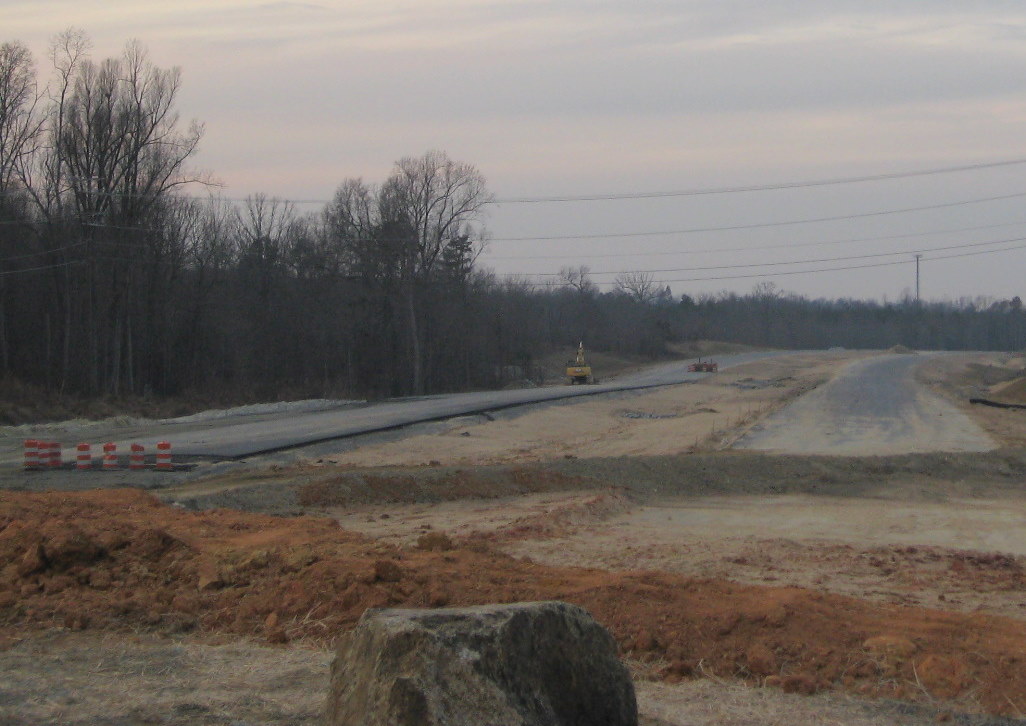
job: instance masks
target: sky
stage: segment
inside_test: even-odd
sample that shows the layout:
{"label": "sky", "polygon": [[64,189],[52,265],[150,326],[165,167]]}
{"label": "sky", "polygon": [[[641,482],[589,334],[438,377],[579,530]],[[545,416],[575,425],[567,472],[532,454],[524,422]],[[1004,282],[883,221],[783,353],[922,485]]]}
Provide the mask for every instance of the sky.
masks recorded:
{"label": "sky", "polygon": [[[923,299],[1009,298],[1026,292],[1026,3],[994,0],[815,0],[558,0],[246,1],[0,0],[0,42],[18,40],[33,50],[42,79],[49,78],[48,42],[71,25],[89,33],[94,60],[118,55],[130,38],[141,41],[158,67],[181,67],[180,114],[205,123],[205,134],[193,166],[211,172],[228,198],[260,193],[298,201],[299,210],[316,212],[346,177],[383,182],[397,159],[436,149],[479,168],[496,200],[483,220],[490,239],[478,263],[498,273],[554,282],[561,267],[589,266],[593,280],[607,289],[621,271],[645,271],[676,294],[746,293],[761,282],[808,297],[896,299],[915,293],[917,253]],[[608,197],[589,201],[514,201],[584,196]],[[885,175],[897,178],[817,184]]]}

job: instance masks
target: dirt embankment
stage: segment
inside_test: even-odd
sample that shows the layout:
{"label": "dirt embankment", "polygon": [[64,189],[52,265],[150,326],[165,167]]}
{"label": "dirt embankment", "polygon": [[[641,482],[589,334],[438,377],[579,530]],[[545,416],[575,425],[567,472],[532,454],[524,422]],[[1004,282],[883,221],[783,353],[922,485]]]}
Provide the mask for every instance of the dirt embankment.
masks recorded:
{"label": "dirt embankment", "polygon": [[296,514],[330,507],[406,503],[428,503],[466,499],[493,499],[541,492],[597,490],[623,486],[643,500],[676,496],[810,494],[932,500],[948,497],[997,497],[1018,495],[1026,472],[1026,450],[1006,450],[979,454],[945,453],[867,457],[787,456],[732,451],[684,456],[565,458],[549,462],[518,465],[466,466],[381,467],[362,469],[308,464],[232,474],[156,491],[161,498],[193,508],[222,507],[273,514]]}
{"label": "dirt embankment", "polygon": [[353,624],[366,607],[459,605],[534,599],[564,599],[586,607],[613,632],[625,654],[641,662],[652,675],[670,681],[702,675],[738,678],[800,692],[835,689],[910,699],[940,699],[997,713],[1018,714],[1026,711],[1025,623],[1005,618],[883,606],[798,588],[761,588],[655,572],[613,573],[589,569],[548,567],[502,555],[483,543],[456,545],[445,535],[427,529],[418,546],[401,549],[341,530],[333,521],[315,518],[284,519],[224,511],[194,513],[167,506],[137,491],[67,494],[0,494],[0,623],[7,638],[14,640],[25,626],[116,629],[142,628],[256,634],[276,643],[298,638],[326,641]]}
{"label": "dirt embankment", "polygon": [[926,360],[917,370],[917,378],[935,391],[954,403],[977,422],[987,433],[1005,448],[1026,449],[1026,409],[1006,409],[970,404],[970,399],[981,398],[1011,404],[1026,405],[1026,360],[1021,353],[989,353],[939,356]]}

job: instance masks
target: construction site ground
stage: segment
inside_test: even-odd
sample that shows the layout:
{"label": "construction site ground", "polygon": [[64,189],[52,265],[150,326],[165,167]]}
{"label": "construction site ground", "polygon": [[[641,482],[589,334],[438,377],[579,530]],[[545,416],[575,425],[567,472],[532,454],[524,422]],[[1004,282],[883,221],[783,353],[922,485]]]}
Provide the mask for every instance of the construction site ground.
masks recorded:
{"label": "construction site ground", "polygon": [[729,445],[770,412],[830,379],[845,363],[871,353],[785,355],[720,372],[698,383],[456,421],[362,442],[323,446],[301,459],[280,457],[208,477],[171,478],[147,492],[124,487],[132,480],[120,473],[3,474],[0,502],[0,723],[317,724],[325,701],[332,642],[370,606],[436,606],[557,598],[583,605],[613,633],[636,679],[643,724],[1001,724],[1026,716],[1026,411],[968,405],[971,396],[1026,403],[1022,357],[1000,354],[928,357],[918,369],[920,380],[967,412],[996,442],[992,452],[833,457],[729,451]]}

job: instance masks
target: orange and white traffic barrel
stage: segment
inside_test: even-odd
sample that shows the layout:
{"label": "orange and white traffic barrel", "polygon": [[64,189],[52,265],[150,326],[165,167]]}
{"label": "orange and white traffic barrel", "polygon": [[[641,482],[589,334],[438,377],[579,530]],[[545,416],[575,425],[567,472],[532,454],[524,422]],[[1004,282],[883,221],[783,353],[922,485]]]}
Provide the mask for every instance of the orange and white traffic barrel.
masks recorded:
{"label": "orange and white traffic barrel", "polygon": [[116,444],[112,442],[108,442],[103,445],[104,454],[102,468],[105,470],[114,470],[118,469],[118,461],[116,448]]}
{"label": "orange and white traffic barrel", "polygon": [[77,451],[76,470],[88,470],[92,468],[92,462],[91,445],[88,443],[79,443],[77,446]]}
{"label": "orange and white traffic barrel", "polygon": [[141,444],[132,442],[129,463],[129,470],[141,470],[145,469],[145,447]]}
{"label": "orange and white traffic barrel", "polygon": [[173,469],[172,463],[171,444],[167,441],[161,441],[157,443],[156,466],[156,470],[169,471]]}
{"label": "orange and white traffic barrel", "polygon": [[39,467],[39,441],[34,439],[26,439],[24,442],[24,470],[37,470]]}
{"label": "orange and white traffic barrel", "polygon": [[59,468],[62,464],[62,448],[60,442],[49,442],[49,454],[48,463],[50,468]]}

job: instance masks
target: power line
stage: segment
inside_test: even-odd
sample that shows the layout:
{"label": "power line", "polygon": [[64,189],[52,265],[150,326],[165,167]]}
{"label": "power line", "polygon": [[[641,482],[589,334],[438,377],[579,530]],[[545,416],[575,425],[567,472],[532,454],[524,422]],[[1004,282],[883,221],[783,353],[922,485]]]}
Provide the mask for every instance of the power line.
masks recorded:
{"label": "power line", "polygon": [[[585,240],[648,237],[682,234],[688,234],[768,228],[892,215],[912,212],[955,207],[1025,197],[1026,192],[1019,192],[1011,194],[1000,195],[928,205],[824,217],[735,225],[689,228],[671,230],[632,232],[512,237],[492,237],[489,242]],[[98,223],[82,223],[87,226],[148,231],[143,227]],[[20,224],[15,221],[5,221],[0,224]]]}
{"label": "power line", "polygon": [[[600,254],[588,253],[587,258],[592,259],[599,258],[644,257],[726,252],[745,252],[762,250],[785,249],[864,242],[882,241],[975,231],[1020,225],[1026,223],[1026,219],[1015,222],[975,226],[896,235],[890,235],[799,243],[787,243],[768,245],[736,247],[722,247],[651,252],[633,252]],[[550,259],[576,259],[581,257],[580,253],[575,254],[549,255],[518,255],[500,256],[486,255],[487,260],[527,260]]]}
{"label": "power line", "polygon": [[489,241],[497,242],[516,241],[553,241],[557,240],[630,238],[681,234],[702,233],[718,231],[732,231],[797,225],[891,215],[912,212],[954,207],[1024,197],[1026,192],[1020,192],[1011,194],[957,201],[938,204],[835,216],[749,224],[656,231],[616,233],[561,235],[530,237],[515,237],[493,238]]}
{"label": "power line", "polygon": [[[829,272],[888,267],[913,263],[913,259],[831,267],[808,270],[797,270],[768,272],[672,279],[653,281],[657,286],[672,283],[700,282],[709,281],[722,281],[783,276],[791,276]],[[923,261],[930,261],[970,257],[1026,249],[1026,244],[1020,244],[1005,248],[993,250],[982,250],[970,252],[932,257],[924,257]],[[550,287],[565,287],[554,281],[547,281],[538,283]],[[595,285],[615,285],[615,281],[595,282]],[[523,275],[511,275],[515,277],[523,277]]]}
{"label": "power line", "polygon": [[20,269],[16,270],[0,271],[0,276],[4,276],[28,273],[78,265],[83,264],[83,262],[79,260],[73,260],[49,265]]}
{"label": "power line", "polygon": [[[648,269],[637,269],[629,271],[644,273],[655,273],[684,272],[706,270],[739,269],[757,267],[769,267],[864,259],[911,254],[906,250],[892,252],[870,253],[837,257],[819,258],[791,261],[764,262],[678,268]],[[1026,237],[1013,238],[986,242],[967,243],[929,248],[921,248],[915,252],[930,252],[972,248],[1023,241],[1026,241]],[[589,275],[598,275],[621,274],[624,270],[609,270],[605,271],[589,271]],[[541,277],[557,277],[562,273],[535,273]]]}
{"label": "power line", "polygon": [[[911,264],[913,260],[896,261],[811,270],[801,271],[786,271],[778,273],[765,273],[731,276],[667,280],[662,281],[658,284],[684,282],[690,282],[708,280],[720,280],[739,279],[757,277],[770,277],[777,274],[784,275],[792,275],[821,272],[850,270]],[[928,261],[961,258],[1018,250],[1026,248],[1026,243],[1002,249],[975,251],[973,252],[939,256],[931,258],[924,258],[924,261]]]}
{"label": "power line", "polygon": [[[75,223],[85,227],[93,227],[109,229],[134,230],[141,231],[160,231],[151,227],[133,226],[121,225],[97,222],[89,222],[73,220],[64,220]],[[48,222],[41,220],[0,220],[0,225],[23,225],[28,227],[46,225]]]}
{"label": "power line", "polygon": [[88,242],[82,241],[59,247],[30,253],[15,255],[0,258],[0,262],[4,262],[35,257],[39,257],[64,251],[85,245]]}
{"label": "power line", "polygon": [[[611,193],[603,194],[513,197],[488,199],[485,204],[515,204],[559,202],[607,201],[728,194],[829,186],[930,176],[1026,164],[1026,157],[1002,160],[919,170],[910,170],[868,175],[782,182],[769,184],[698,188],[681,190]],[[174,195],[195,200],[215,199],[238,203],[243,203],[262,195],[269,201],[296,204],[330,204],[331,199],[293,199],[257,193],[246,197],[226,197],[210,195]],[[137,193],[91,190],[82,190],[87,194],[117,199],[153,197],[153,193]],[[0,192],[0,196],[17,196],[21,191]]]}
{"label": "power line", "polygon": [[527,197],[496,199],[491,203],[499,204],[598,201],[642,199],[710,195],[814,187],[897,179],[953,173],[1021,164],[1026,163],[1026,158],[915,171],[906,171],[871,175],[788,182],[762,185],[746,185],[726,187],[700,188],[688,190],[601,194],[573,196]]}

